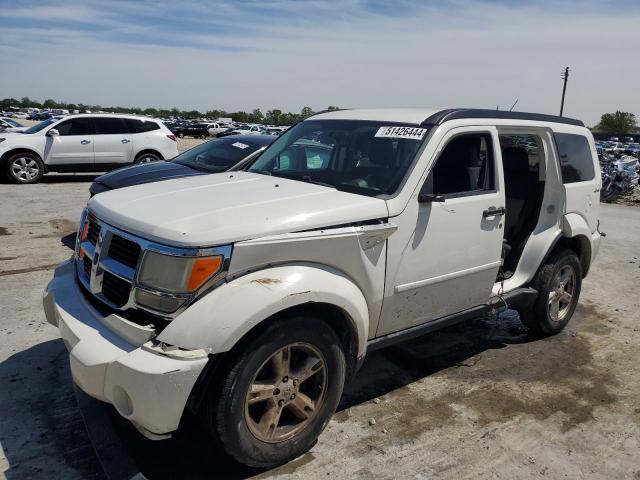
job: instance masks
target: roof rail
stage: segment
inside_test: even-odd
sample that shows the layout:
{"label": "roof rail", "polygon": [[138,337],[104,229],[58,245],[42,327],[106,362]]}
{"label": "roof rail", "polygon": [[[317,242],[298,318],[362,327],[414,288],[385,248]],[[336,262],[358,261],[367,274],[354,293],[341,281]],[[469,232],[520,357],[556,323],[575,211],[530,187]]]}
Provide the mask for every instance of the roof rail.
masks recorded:
{"label": "roof rail", "polygon": [[430,116],[421,123],[422,126],[433,126],[440,125],[447,121],[462,119],[483,118],[517,120],[524,120],[548,122],[559,123],[580,126],[584,126],[583,122],[579,120],[570,118],[544,114],[485,109],[468,109],[460,108],[458,109],[449,109],[440,111]]}

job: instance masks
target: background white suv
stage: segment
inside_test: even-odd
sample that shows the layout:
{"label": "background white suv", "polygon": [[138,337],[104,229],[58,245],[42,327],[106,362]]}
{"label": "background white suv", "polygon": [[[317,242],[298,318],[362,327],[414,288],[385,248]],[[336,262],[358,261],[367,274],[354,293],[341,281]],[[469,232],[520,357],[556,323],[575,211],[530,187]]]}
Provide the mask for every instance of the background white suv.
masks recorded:
{"label": "background white suv", "polygon": [[12,181],[18,183],[36,183],[48,172],[81,172],[106,171],[131,163],[141,163],[172,158],[178,154],[176,138],[159,120],[133,116],[102,114],[98,115],[84,114],[46,120],[22,132],[0,133],[0,170]]}

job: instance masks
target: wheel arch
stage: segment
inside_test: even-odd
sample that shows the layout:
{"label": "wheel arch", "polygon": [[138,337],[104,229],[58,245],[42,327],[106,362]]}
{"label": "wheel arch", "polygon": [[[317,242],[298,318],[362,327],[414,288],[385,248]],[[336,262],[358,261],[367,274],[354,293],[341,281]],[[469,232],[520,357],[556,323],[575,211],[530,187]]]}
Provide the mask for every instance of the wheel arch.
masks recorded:
{"label": "wheel arch", "polygon": [[354,374],[358,363],[365,354],[369,328],[368,306],[363,293],[348,277],[333,268],[320,265],[298,264],[272,267],[238,277],[215,289],[195,303],[168,325],[158,337],[159,341],[189,349],[206,348],[213,354],[228,352],[241,345],[245,339],[266,328],[276,319],[295,314],[308,313],[326,322],[336,333],[341,341],[347,357],[349,373]]}
{"label": "wheel arch", "polygon": [[159,151],[152,148],[145,148],[136,153],[136,154],[134,158],[134,163],[141,156],[145,154],[153,154],[159,157],[160,160],[164,160],[163,156]]}
{"label": "wheel arch", "polygon": [[[24,147],[16,147],[4,153],[0,157],[0,162],[3,164],[10,157],[16,154],[23,153],[33,154],[39,158],[44,164],[44,160],[42,157],[42,155],[35,150],[30,148]],[[46,169],[46,164],[45,167]]]}
{"label": "wheel arch", "polygon": [[564,215],[562,223],[562,235],[558,238],[554,248],[568,248],[576,253],[581,263],[583,279],[589,271],[593,255],[593,247],[591,242],[592,234],[591,230],[585,218],[578,214],[574,213]]}

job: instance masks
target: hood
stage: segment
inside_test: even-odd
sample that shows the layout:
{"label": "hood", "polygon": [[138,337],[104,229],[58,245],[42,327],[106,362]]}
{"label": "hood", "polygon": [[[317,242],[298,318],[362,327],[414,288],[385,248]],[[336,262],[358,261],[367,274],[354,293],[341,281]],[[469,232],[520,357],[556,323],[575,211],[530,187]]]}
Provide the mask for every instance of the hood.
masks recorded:
{"label": "hood", "polygon": [[105,174],[95,179],[96,182],[104,184],[111,189],[115,189],[129,186],[169,179],[195,175],[203,175],[205,173],[177,163],[161,161],[141,164],[121,168]]}
{"label": "hood", "polygon": [[92,198],[88,204],[89,209],[100,219],[118,228],[157,242],[176,246],[197,247],[221,245],[260,237],[387,217],[388,213],[385,200],[338,191],[334,189],[309,183],[253,173],[239,171],[175,179],[157,183],[150,183],[103,193]]}

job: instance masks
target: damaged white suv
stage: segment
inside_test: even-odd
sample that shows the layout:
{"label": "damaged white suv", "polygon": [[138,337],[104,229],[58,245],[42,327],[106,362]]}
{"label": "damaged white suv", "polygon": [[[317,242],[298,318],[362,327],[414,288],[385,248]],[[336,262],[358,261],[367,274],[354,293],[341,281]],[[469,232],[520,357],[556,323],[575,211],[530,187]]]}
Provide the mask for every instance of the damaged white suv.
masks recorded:
{"label": "damaged white suv", "polygon": [[598,214],[600,177],[593,137],[580,121],[544,115],[484,110],[387,109],[334,111],[315,115],[287,131],[246,171],[176,179],[105,192],[92,198],[82,216],[74,257],[58,267],[43,296],[47,320],[57,326],[69,352],[73,379],[86,393],[111,404],[149,438],[164,438],[176,430],[187,413],[196,415],[229,454],[244,464],[265,468],[287,461],[309,449],[332,417],[345,383],[354,375],[368,351],[507,306],[516,310],[533,333],[549,335],[562,331],[575,310],[581,286],[599,247]]}

